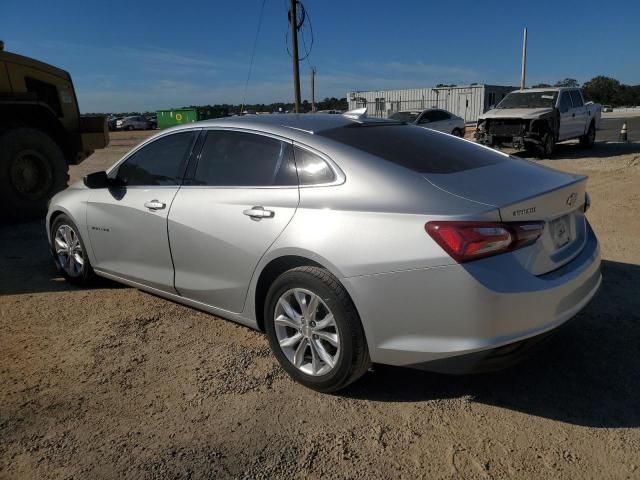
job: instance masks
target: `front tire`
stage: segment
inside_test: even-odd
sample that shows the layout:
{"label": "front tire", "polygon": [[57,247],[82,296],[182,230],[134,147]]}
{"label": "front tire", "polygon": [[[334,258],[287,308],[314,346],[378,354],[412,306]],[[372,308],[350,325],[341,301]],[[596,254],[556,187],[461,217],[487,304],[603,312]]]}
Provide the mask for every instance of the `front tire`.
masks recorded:
{"label": "front tire", "polygon": [[265,328],[271,348],[280,364],[294,380],[312,389],[322,392],[333,392],[343,388],[360,378],[369,369],[370,361],[363,329],[355,307],[344,288],[333,275],[324,269],[316,267],[298,267],[285,272],[276,279],[267,293],[264,312]]}
{"label": "front tire", "polygon": [[79,285],[86,285],[91,283],[95,276],[94,272],[89,260],[84,243],[79,233],[79,229],[75,224],[67,215],[61,214],[55,218],[51,228],[51,245],[52,251],[57,268],[68,282]]}
{"label": "front tire", "polygon": [[542,139],[542,144],[537,150],[537,157],[540,159],[550,159],[553,154],[555,146],[555,139],[553,133],[545,133]]}
{"label": "front tire", "polygon": [[8,131],[0,136],[0,199],[3,221],[11,223],[30,220],[42,217],[46,214],[48,200],[56,193],[67,186],[68,174],[68,167],[63,153],[59,146],[47,135],[39,130],[27,128],[22,128]]}

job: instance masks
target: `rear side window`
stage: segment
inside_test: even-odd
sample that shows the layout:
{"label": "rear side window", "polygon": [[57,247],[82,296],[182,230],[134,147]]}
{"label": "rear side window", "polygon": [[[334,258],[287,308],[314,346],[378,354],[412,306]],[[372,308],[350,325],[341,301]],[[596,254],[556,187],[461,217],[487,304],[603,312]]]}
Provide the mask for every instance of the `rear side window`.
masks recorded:
{"label": "rear side window", "polygon": [[213,131],[208,132],[193,179],[190,184],[208,186],[282,186],[297,185],[297,180],[291,144],[270,137],[243,132],[225,131]]}
{"label": "rear side window", "polygon": [[571,90],[570,93],[573,105],[574,108],[583,106],[583,101],[581,97],[580,92],[576,90]]}
{"label": "rear side window", "polygon": [[329,183],[335,181],[335,174],[326,161],[317,155],[303,148],[295,147],[295,159],[298,175],[300,185],[315,185]]}
{"label": "rear side window", "polygon": [[116,177],[124,181],[127,186],[146,186],[179,185],[182,180],[182,172],[199,132],[193,131],[172,134],[161,137],[140,149],[119,166]]}
{"label": "rear side window", "polygon": [[449,136],[411,125],[366,125],[354,124],[347,126],[318,132],[318,134],[420,173],[452,173],[504,162],[507,159],[498,153],[469,142],[453,139]]}

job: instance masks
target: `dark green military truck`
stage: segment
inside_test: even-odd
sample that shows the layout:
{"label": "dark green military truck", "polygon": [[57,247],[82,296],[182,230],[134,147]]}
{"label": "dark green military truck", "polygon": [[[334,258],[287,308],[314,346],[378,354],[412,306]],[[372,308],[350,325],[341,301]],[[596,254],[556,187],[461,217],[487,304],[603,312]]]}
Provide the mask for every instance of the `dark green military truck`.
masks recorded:
{"label": "dark green military truck", "polygon": [[48,200],[56,193],[66,187],[68,179],[68,167],[81,162],[97,149],[104,148],[109,142],[106,118],[102,116],[81,116],[71,77],[67,71],[30,58],[4,51],[4,45],[0,41],[0,222],[16,222],[42,217],[46,212]]}

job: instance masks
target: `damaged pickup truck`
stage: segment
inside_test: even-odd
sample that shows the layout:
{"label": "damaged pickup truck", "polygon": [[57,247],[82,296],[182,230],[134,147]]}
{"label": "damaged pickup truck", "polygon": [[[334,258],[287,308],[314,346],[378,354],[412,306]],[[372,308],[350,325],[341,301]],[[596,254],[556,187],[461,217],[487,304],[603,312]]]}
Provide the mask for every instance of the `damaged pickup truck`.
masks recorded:
{"label": "damaged pickup truck", "polygon": [[601,105],[585,101],[581,92],[578,88],[541,88],[518,90],[510,93],[493,109],[480,116],[475,134],[476,142],[493,147],[506,146],[531,151],[539,157],[547,158],[551,156],[556,142],[572,139],[579,139],[582,146],[591,147],[594,143],[601,116]]}

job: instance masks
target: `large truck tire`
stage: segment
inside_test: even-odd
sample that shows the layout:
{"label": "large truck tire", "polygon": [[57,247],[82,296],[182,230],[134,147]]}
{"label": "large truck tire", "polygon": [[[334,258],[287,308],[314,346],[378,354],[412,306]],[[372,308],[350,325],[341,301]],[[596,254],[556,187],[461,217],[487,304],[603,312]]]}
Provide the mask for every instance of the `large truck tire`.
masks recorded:
{"label": "large truck tire", "polygon": [[46,134],[39,130],[28,128],[21,128],[7,131],[0,135],[0,203],[2,211],[2,223],[13,223],[22,222],[42,217],[46,214],[48,201],[53,195],[67,186],[68,176],[68,166],[63,153],[59,146]]}

